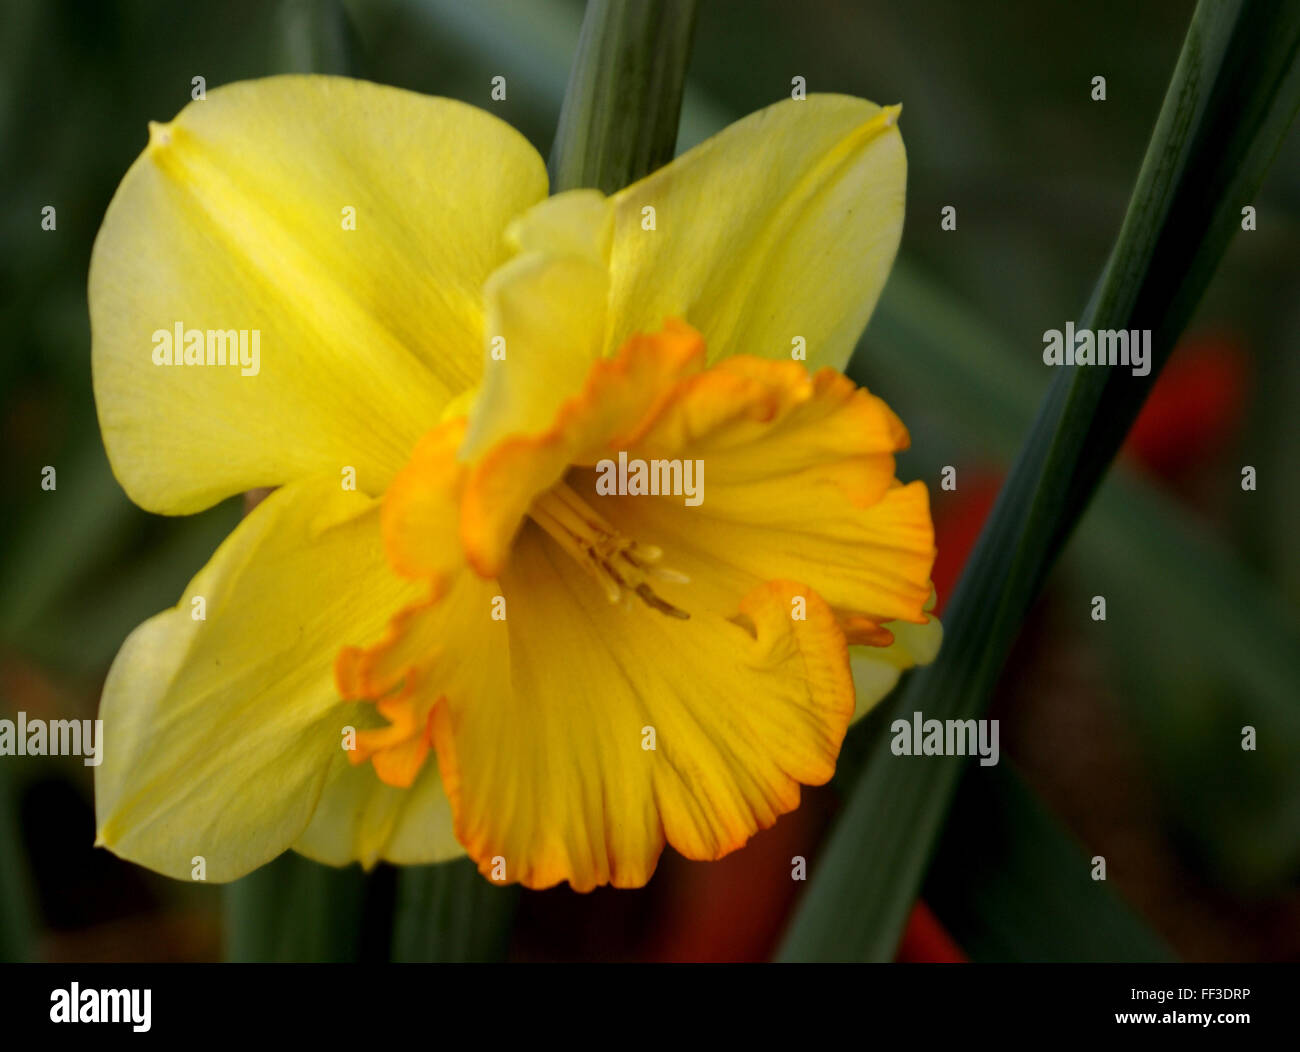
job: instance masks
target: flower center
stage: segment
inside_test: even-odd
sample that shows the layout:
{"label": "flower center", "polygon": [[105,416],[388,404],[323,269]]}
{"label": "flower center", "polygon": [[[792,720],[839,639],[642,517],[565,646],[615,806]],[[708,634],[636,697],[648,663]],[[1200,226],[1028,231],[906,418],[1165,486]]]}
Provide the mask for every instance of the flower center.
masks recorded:
{"label": "flower center", "polygon": [[685,575],[657,565],[663,553],[655,546],[641,544],[626,536],[595,511],[567,483],[561,482],[534,500],[527,514],[599,583],[612,604],[629,605],[633,593],[649,607],[674,618],[689,619],[689,613],[669,603],[656,594],[649,582],[655,579],[676,583],[687,583],[690,579]]}

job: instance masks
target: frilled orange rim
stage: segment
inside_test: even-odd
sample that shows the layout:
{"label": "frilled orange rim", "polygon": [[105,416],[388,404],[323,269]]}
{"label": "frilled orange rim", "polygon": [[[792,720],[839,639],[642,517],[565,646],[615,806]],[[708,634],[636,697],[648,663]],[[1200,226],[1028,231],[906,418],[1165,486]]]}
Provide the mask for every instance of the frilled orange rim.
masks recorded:
{"label": "frilled orange rim", "polygon": [[[358,732],[352,763],[371,762],[382,782],[407,787],[435,752],[459,840],[485,872],[504,864],[529,886],[644,882],[666,841],[691,858],[719,858],[798,804],[798,786],[829,780],[855,704],[847,645],[890,646],[888,622],[925,623],[934,547],[925,488],[894,479],[894,453],[908,446],[907,430],[885,404],[830,368],[811,375],[799,364],[736,355],[706,369],[704,340],[688,324],[671,318],[659,332],[634,336],[611,359],[594,362],[584,385],[542,434],[504,438],[472,463],[459,460],[466,419],[446,420],[426,434],[383,498],[384,549],[395,573],[429,582],[428,598],[397,613],[383,641],[339,653],[335,681],[344,699],[371,701],[387,724]],[[708,488],[697,509],[671,496],[600,495],[594,465],[616,454],[665,461],[690,458],[708,466]],[[664,720],[680,728],[658,738],[649,762],[628,744]],[[630,820],[631,841],[610,827]]]}

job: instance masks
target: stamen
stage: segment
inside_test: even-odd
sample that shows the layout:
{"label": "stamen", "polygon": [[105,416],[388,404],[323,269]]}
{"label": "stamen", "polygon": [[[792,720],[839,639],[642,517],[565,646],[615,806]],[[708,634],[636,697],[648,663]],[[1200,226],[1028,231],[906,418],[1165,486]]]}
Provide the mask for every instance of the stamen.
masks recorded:
{"label": "stamen", "polygon": [[691,579],[688,575],[668,568],[652,567],[647,570],[647,576],[669,583],[682,584],[689,584]]}
{"label": "stamen", "polygon": [[535,500],[529,512],[530,517],[596,580],[612,604],[627,606],[631,595],[635,594],[649,607],[674,618],[689,619],[689,613],[665,601],[646,583],[649,578],[682,585],[690,580],[685,574],[655,565],[663,556],[662,549],[652,545],[641,545],[624,535],[595,511],[568,485],[561,482]]}
{"label": "stamen", "polygon": [[664,601],[653,592],[647,584],[641,583],[635,589],[637,594],[646,604],[659,611],[673,617],[680,619],[689,619],[688,613]]}

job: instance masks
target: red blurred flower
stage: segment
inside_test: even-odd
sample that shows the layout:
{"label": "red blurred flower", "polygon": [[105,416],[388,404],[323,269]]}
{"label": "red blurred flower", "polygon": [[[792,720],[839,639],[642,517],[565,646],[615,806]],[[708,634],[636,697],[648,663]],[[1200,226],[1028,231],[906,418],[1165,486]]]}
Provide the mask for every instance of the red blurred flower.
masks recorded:
{"label": "red blurred flower", "polygon": [[1250,358],[1233,336],[1205,334],[1190,338],[1176,348],[1130,432],[1123,451],[1125,458],[1171,481],[1208,458],[1236,431],[1244,412],[1250,376]]}
{"label": "red blurred flower", "polygon": [[896,955],[896,961],[904,963],[967,963],[969,959],[952,939],[926,904],[918,900],[910,916]]}

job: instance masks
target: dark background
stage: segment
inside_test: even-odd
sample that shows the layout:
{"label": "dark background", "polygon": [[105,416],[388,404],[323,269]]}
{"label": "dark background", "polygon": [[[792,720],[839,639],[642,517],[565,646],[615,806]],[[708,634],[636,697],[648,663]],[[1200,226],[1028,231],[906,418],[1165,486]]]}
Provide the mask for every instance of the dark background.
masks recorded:
{"label": "dark background", "polygon": [[[1105,855],[1109,885],[1181,958],[1266,961],[1300,958],[1300,681],[1296,676],[1300,556],[1296,544],[1300,361],[1300,141],[1291,136],[1257,199],[1258,230],[1239,236],[1106,487],[1027,622],[995,702],[1005,754],[1080,846],[1080,860]],[[899,261],[853,370],[902,414],[915,440],[899,474],[930,483],[941,552],[935,580],[945,599],[1049,376],[1041,362],[1042,332],[1078,318],[1118,227],[1193,6],[1185,2],[799,2],[703,2],[682,120],[683,149],[740,116],[788,96],[793,75],[809,87],[905,104],[901,125],[909,156],[908,214]],[[86,275],[92,240],[117,183],[146,141],[146,121],[171,119],[189,100],[193,75],[209,86],[310,65],[301,4],[4,0],[0,7],[0,403],[3,407],[0,542],[0,717],[93,718],[106,667],[132,627],[174,601],[242,512],[236,500],[189,519],[162,519],[131,506],[111,476],[99,438],[91,390]],[[77,759],[0,757],[0,953],[47,960],[210,959],[223,956],[223,891],[169,881],[93,848],[92,772]],[[667,851],[657,877],[642,891],[523,893],[508,952],[515,959],[761,959],[770,952],[795,894],[787,858],[812,858],[841,798],[835,785],[806,793],[804,806],[721,864],[689,864]],[[346,4],[354,75],[482,105],[515,124],[546,154],[555,127],[583,8],[567,0],[358,0]],[[948,833],[935,881],[956,880],[981,816],[966,809]],[[380,868],[356,907],[368,917],[392,898],[395,875]],[[962,918],[938,912],[970,957],[998,955],[963,937]],[[1262,738],[1258,755],[1240,752],[1240,728],[1251,724]],[[958,467],[957,491],[938,490],[941,466]],[[1090,620],[1094,594],[1108,596],[1108,622]],[[1240,490],[1243,464],[1257,467],[1258,491]],[[508,100],[490,101],[491,77],[507,77]],[[41,207],[57,206],[57,231],[40,230]],[[958,230],[940,230],[940,208],[957,207]],[[58,468],[57,491],[40,489],[42,466]],[[1095,75],[1107,77],[1107,101],[1089,97]],[[360,950],[382,954],[385,939],[370,934]]]}

